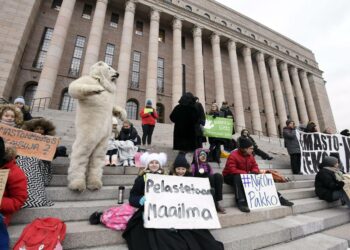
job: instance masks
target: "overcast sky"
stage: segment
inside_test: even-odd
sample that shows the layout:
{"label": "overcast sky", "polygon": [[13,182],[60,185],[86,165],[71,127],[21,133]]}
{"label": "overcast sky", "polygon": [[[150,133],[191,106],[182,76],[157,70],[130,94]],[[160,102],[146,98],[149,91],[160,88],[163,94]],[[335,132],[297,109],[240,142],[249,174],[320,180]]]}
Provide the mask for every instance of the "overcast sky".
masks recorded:
{"label": "overcast sky", "polygon": [[334,115],[337,128],[340,131],[346,128],[350,129],[350,22],[350,0],[279,0],[216,0],[219,2],[255,20],[301,44],[313,51],[320,68],[324,72],[323,77],[327,82],[326,86]]}

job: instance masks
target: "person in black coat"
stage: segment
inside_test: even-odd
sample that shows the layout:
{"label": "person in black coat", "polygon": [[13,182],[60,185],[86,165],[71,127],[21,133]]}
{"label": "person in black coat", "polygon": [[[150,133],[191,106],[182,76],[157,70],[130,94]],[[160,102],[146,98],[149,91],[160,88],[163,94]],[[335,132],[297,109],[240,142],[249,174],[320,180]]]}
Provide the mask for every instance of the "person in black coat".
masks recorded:
{"label": "person in black coat", "polygon": [[133,126],[133,125],[129,120],[125,120],[123,123],[123,127],[122,128],[117,139],[123,141],[131,140],[134,144],[135,145],[140,145],[141,143],[141,139],[137,131]]}
{"label": "person in black coat", "polygon": [[[222,102],[222,105],[220,109],[224,116],[224,118],[231,118],[233,122],[232,136],[233,135],[235,134],[234,120],[234,117],[232,111],[231,111],[227,101],[223,101],[225,102]],[[235,149],[237,148],[237,143],[233,138],[231,139],[224,139],[224,145],[223,143],[224,149],[225,151],[230,152]]]}
{"label": "person in black coat", "polygon": [[262,159],[267,160],[271,160],[274,158],[272,157],[262,150],[258,148],[258,146],[254,139],[250,136],[249,131],[247,129],[243,129],[241,132],[241,136],[239,137],[237,141],[238,145],[240,144],[240,140],[243,138],[249,139],[253,144],[254,150],[254,155],[257,155],[261,157]]}
{"label": "person in black coat", "polygon": [[197,112],[199,119],[198,118],[196,125],[195,123],[196,141],[196,148],[202,148],[202,145],[205,141],[206,143],[206,137],[204,137],[203,132],[203,127],[205,126],[206,118],[203,106],[202,105],[199,101],[198,97],[195,97],[195,103],[194,105],[197,111]]}
{"label": "person in black coat", "polygon": [[336,201],[340,199],[344,206],[345,202],[350,209],[350,201],[348,197],[343,188],[345,184],[342,177],[343,173],[338,167],[338,162],[337,158],[330,156],[326,156],[323,160],[319,167],[319,171],[316,176],[315,183],[315,192],[318,197],[323,200],[330,202]]}
{"label": "person in black coat", "polygon": [[173,149],[187,152],[195,150],[197,145],[196,140],[197,136],[196,135],[196,127],[199,122],[200,118],[195,106],[195,98],[191,92],[187,92],[180,98],[179,103],[173,110],[170,115],[170,121],[174,122],[173,145]]}
{"label": "person in black coat", "polygon": [[14,103],[21,111],[23,115],[23,121],[28,121],[32,119],[32,117],[30,113],[30,107],[25,105],[25,101],[23,97],[21,96],[20,96],[15,99]]}

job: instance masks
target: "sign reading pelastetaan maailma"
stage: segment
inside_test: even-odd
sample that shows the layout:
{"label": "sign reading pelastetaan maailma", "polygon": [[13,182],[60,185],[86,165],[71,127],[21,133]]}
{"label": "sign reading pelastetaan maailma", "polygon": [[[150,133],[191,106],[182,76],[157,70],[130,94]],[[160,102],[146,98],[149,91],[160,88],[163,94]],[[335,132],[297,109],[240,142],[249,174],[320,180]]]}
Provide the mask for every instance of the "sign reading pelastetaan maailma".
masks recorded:
{"label": "sign reading pelastetaan maailma", "polygon": [[221,228],[218,218],[213,199],[210,190],[210,186],[208,178],[181,177],[175,176],[169,176],[153,174],[147,174],[145,182],[145,196],[146,200],[144,208],[144,226],[147,228],[163,228],[186,229],[208,229]]}

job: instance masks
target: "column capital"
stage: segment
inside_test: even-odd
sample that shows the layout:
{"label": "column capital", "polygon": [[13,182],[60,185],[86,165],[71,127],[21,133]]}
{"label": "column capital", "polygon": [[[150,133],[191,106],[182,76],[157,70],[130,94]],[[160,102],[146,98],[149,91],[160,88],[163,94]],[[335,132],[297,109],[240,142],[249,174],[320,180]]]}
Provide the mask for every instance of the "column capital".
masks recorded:
{"label": "column capital", "polygon": [[279,67],[281,71],[285,71],[288,70],[288,66],[286,62],[282,61],[281,61],[279,65]]}
{"label": "column capital", "polygon": [[257,62],[259,62],[264,61],[265,57],[264,53],[263,53],[260,51],[259,50],[256,54],[256,57],[255,55]]}
{"label": "column capital", "polygon": [[293,74],[297,74],[297,68],[293,65],[291,65],[290,68],[289,68],[291,73]]}
{"label": "column capital", "polygon": [[250,47],[246,46],[244,46],[243,51],[243,55],[244,57],[251,56],[251,51]]}
{"label": "column capital", "polygon": [[130,0],[126,2],[125,6],[125,10],[126,12],[130,12],[135,13],[136,6],[135,1],[131,0]]}
{"label": "column capital", "polygon": [[173,30],[180,29],[181,31],[182,26],[182,22],[179,18],[175,17],[174,18],[172,22],[173,28]]}
{"label": "column capital", "polygon": [[212,33],[211,36],[211,41],[212,45],[216,44],[220,44],[220,36],[216,33]]}
{"label": "column capital", "polygon": [[276,67],[277,65],[275,57],[270,56],[268,59],[268,64],[269,62],[270,67]]}
{"label": "column capital", "polygon": [[192,32],[193,32],[193,36],[196,37],[201,37],[202,35],[202,28],[198,26],[194,26]]}
{"label": "column capital", "polygon": [[228,42],[228,49],[231,50],[236,50],[236,41],[232,39],[231,38]]}
{"label": "column capital", "polygon": [[299,72],[300,79],[301,78],[306,78],[307,76],[306,72],[304,71],[306,70],[301,69]]}
{"label": "column capital", "polygon": [[150,13],[150,17],[151,21],[154,21],[159,22],[160,18],[160,14],[159,10],[152,8],[151,12]]}

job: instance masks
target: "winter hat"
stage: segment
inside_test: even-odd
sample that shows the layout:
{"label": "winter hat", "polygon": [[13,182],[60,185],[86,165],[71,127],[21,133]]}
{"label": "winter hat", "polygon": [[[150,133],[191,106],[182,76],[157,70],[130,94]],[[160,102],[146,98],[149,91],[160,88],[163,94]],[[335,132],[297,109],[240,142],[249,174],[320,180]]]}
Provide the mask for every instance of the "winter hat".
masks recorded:
{"label": "winter hat", "polygon": [[174,163],[173,164],[174,169],[176,169],[178,167],[185,167],[187,169],[191,168],[190,167],[190,165],[186,159],[185,154],[184,152],[179,152],[179,153],[175,159]]}
{"label": "winter hat", "polygon": [[344,136],[350,136],[350,134],[349,129],[345,129],[341,131],[340,134]]}
{"label": "winter hat", "polygon": [[91,225],[96,225],[101,223],[100,219],[103,213],[101,212],[95,211],[97,212],[95,212],[89,217],[89,221]]}
{"label": "winter hat", "polygon": [[146,102],[146,106],[152,106],[152,100],[151,99],[147,99]]}
{"label": "winter hat", "polygon": [[252,146],[253,146],[253,144],[251,140],[247,138],[240,138],[239,143],[239,148],[248,148]]}
{"label": "winter hat", "polygon": [[14,100],[14,104],[19,103],[23,103],[21,104],[25,105],[25,101],[23,97],[21,96],[18,97]]}
{"label": "winter hat", "polygon": [[160,166],[160,168],[163,168],[166,163],[167,159],[167,155],[164,153],[151,153],[145,152],[147,153],[142,154],[140,161],[141,161],[141,164],[147,168],[148,168],[149,163],[154,160],[157,160],[159,162]]}
{"label": "winter hat", "polygon": [[328,166],[333,167],[337,162],[338,164],[338,159],[332,156],[328,156],[324,157],[324,158],[322,162],[322,166],[327,167],[327,166],[330,167]]}
{"label": "winter hat", "polygon": [[286,122],[287,127],[290,123],[294,122],[295,121],[288,119]]}

